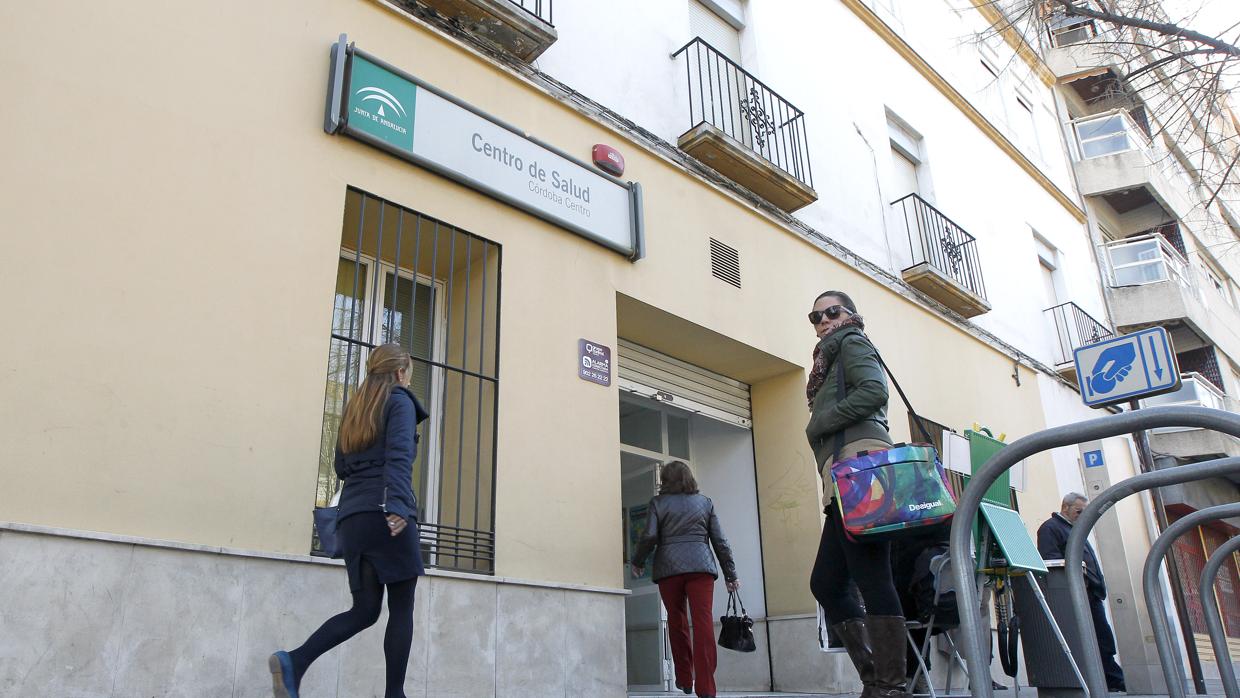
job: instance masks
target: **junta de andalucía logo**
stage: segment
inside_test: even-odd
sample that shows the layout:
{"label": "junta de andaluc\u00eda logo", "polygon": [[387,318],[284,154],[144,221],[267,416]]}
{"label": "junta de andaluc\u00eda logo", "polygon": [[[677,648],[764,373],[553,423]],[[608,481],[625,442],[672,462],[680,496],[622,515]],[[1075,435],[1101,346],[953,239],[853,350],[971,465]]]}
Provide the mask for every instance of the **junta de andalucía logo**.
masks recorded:
{"label": "junta de andaluc\u00eda logo", "polygon": [[[359,88],[355,93],[359,103],[353,107],[355,114],[366,117],[383,126],[403,135],[408,133],[407,127],[395,122],[393,118],[404,120],[408,118],[408,114],[404,106],[396,96],[384,89],[373,86]],[[362,105],[370,106],[370,101],[378,104],[373,112],[363,108]],[[388,109],[392,114],[390,119]]]}

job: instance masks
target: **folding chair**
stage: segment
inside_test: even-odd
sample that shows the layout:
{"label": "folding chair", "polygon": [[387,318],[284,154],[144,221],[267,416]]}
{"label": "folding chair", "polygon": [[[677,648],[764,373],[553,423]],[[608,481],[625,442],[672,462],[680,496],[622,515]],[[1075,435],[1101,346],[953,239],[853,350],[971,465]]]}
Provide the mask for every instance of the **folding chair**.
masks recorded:
{"label": "folding chair", "polygon": [[[924,696],[928,698],[969,698],[967,666],[948,632],[941,633],[949,649],[949,658],[945,686],[942,691],[936,690],[931,679],[926,659],[930,652],[934,630],[946,631],[958,627],[958,623],[947,624],[938,619],[936,610],[926,621],[912,620],[906,621],[906,634],[909,644],[917,658],[918,667],[908,688],[908,694],[915,698]],[[945,594],[954,590],[950,569],[950,556],[945,553],[935,556],[930,563],[930,570],[934,583],[934,602],[933,607],[937,609],[940,598]],[[952,693],[953,673],[958,666],[964,675],[965,680],[960,693]],[[926,679],[928,692],[920,693],[913,691],[917,681],[923,675]],[[923,644],[919,647],[912,635],[912,630],[923,630],[925,634]]]}

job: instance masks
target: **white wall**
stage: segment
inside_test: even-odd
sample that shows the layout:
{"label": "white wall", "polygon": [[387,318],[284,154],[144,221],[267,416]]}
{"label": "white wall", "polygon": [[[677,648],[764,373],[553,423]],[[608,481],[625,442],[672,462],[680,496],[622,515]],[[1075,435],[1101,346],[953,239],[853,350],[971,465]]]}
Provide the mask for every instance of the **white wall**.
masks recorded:
{"label": "white wall", "polygon": [[[888,110],[909,123],[923,138],[931,185],[923,192],[937,208],[977,238],[988,298],[994,309],[974,321],[1042,361],[1052,359],[1032,229],[1060,251],[1065,301],[1072,300],[1105,323],[1097,272],[1085,227],[893,49],[838,0],[787,0],[779,3],[745,2],[744,67],[805,113],[814,186],[821,199],[794,214],[869,260],[896,272],[910,263],[909,244],[902,215],[888,204],[905,193],[895,187],[887,122]],[[627,3],[563,3],[555,9],[560,39],[538,61],[538,67],[672,143],[690,126],[684,66],[670,55],[690,39],[687,0],[641,0]],[[1070,197],[1075,190],[1054,107],[1054,93],[1001,41],[997,41],[1000,81],[994,85],[982,69],[976,35],[989,25],[967,2],[911,2],[898,0],[896,15],[882,15],[958,92],[975,105]],[[1017,83],[1025,83],[1035,116],[1037,148],[1013,126]]]}

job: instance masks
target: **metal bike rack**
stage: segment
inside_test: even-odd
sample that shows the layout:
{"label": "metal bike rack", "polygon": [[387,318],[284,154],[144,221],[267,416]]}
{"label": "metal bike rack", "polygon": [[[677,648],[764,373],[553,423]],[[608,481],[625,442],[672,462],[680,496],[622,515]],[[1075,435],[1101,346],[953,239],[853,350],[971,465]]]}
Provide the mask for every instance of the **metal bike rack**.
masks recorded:
{"label": "metal bike rack", "polygon": [[[1072,569],[1080,569],[1083,564],[1084,548],[1088,535],[1102,515],[1118,501],[1137,492],[1159,487],[1212,477],[1240,474],[1240,458],[1224,458],[1141,474],[1106,489],[1092,500],[1074,524],[1065,548],[1065,566],[1072,565]],[[1157,647],[1170,695],[1174,698],[1184,698],[1183,683],[1173,685],[1172,675],[1183,676],[1178,666],[1178,654],[1172,646],[1167,621],[1162,611],[1161,588],[1157,588],[1157,605],[1150,601],[1151,584],[1146,581],[1147,611],[1150,615]],[[1084,639],[1096,637],[1083,576],[1073,575],[1068,578],[1070,596],[1079,631]],[[1085,671],[1091,696],[1107,696],[1107,687],[1096,642],[1083,642]],[[1177,522],[1156,540],[1146,560],[1147,574],[1152,561],[1158,561],[1153,572],[1155,581],[1166,549],[1159,553],[1159,541],[1167,540],[1167,547],[1177,536],[1168,536],[1182,522]],[[1235,515],[1240,515],[1240,504],[1236,504]],[[1193,515],[1209,513],[1213,508]]]}
{"label": "metal bike rack", "polygon": [[[983,495],[1002,473],[1029,457],[1048,450],[1160,427],[1183,427],[1209,429],[1240,438],[1240,415],[1208,408],[1176,406],[1143,409],[1043,430],[1017,440],[1001,450],[975,473],[960,498],[951,529],[949,547],[960,615],[961,643],[969,670],[972,694],[979,698],[994,698],[989,680],[989,666],[981,635],[981,618],[974,566],[969,553],[973,528]],[[1107,692],[1096,643],[1083,642],[1087,659],[1084,663],[1091,698],[1105,698]],[[1178,482],[1174,475],[1190,469],[1188,480],[1210,477],[1202,472],[1226,472],[1227,464],[1217,465],[1225,461],[1232,460],[1240,471],[1240,458],[1188,465],[1138,476],[1147,478],[1165,473],[1170,482]],[[1080,518],[1072,534],[1080,533],[1075,565],[1080,568],[1087,528],[1079,527]],[[1087,602],[1084,620],[1091,630],[1085,637],[1093,637]],[[1076,579],[1083,594],[1085,581]],[[1072,589],[1075,604],[1078,595],[1075,584]],[[1068,554],[1072,553],[1072,540],[1070,536]],[[1070,584],[1077,576],[1069,575]],[[1136,477],[1116,487],[1122,487]],[[1078,621],[1083,620],[1078,609]]]}
{"label": "metal bike rack", "polygon": [[1223,688],[1227,698],[1240,698],[1240,694],[1227,640],[1222,624],[1217,604],[1204,602],[1211,595],[1218,574],[1223,563],[1231,558],[1234,553],[1240,549],[1240,535],[1230,539],[1219,547],[1210,558],[1203,571],[1200,587],[1200,591],[1207,628],[1216,657]]}
{"label": "metal bike rack", "polygon": [[[1143,586],[1155,641],[1167,686],[1169,697],[1174,698],[1184,698],[1184,674],[1178,652],[1172,643],[1169,624],[1162,610],[1164,606],[1162,592],[1158,577],[1164,558],[1177,538],[1202,523],[1232,516],[1240,516],[1240,503],[1211,507],[1191,513],[1172,524],[1156,539],[1145,562],[1143,573]],[[1225,461],[1240,461],[1240,459],[1221,459],[1210,463],[1221,463]]]}

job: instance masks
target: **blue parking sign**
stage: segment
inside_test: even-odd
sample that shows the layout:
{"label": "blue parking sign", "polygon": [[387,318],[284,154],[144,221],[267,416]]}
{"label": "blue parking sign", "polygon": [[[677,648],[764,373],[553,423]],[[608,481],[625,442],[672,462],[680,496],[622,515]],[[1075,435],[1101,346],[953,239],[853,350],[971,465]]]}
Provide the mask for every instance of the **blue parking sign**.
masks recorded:
{"label": "blue parking sign", "polygon": [[1080,347],[1074,351],[1075,365],[1083,402],[1090,407],[1102,407],[1142,397],[1146,397],[1178,390],[1181,384],[1178,365],[1168,334],[1163,327],[1156,327]]}
{"label": "blue parking sign", "polygon": [[1092,450],[1083,453],[1085,468],[1105,466],[1105,462],[1102,450]]}

